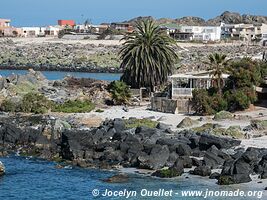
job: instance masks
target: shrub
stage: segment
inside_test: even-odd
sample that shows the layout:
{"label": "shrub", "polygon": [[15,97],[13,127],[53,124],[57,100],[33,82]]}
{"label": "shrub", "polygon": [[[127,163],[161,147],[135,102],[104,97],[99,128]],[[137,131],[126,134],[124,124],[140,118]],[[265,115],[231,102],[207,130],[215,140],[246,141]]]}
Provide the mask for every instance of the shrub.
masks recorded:
{"label": "shrub", "polygon": [[2,103],[1,106],[1,110],[5,112],[16,112],[17,110],[18,109],[16,104],[9,99],[5,99]]}
{"label": "shrub", "polygon": [[52,106],[52,102],[49,100],[43,95],[39,93],[32,92],[25,94],[22,100],[21,107],[20,111],[25,112],[30,112],[38,114],[40,114],[48,112],[49,108],[50,110]]}
{"label": "shrub", "polygon": [[120,105],[128,103],[129,99],[130,99],[131,95],[130,89],[128,85],[122,81],[112,81],[108,87],[108,89],[112,96],[112,98],[115,104]]}
{"label": "shrub", "polygon": [[198,114],[205,115],[210,115],[215,113],[216,111],[211,107],[212,103],[212,100],[208,93],[208,91],[204,89],[193,90],[192,106],[193,110]]}
{"label": "shrub", "polygon": [[95,106],[91,101],[87,100],[83,101],[79,100],[73,100],[75,101],[69,100],[62,104],[58,104],[54,106],[53,111],[55,112],[72,113],[80,113],[91,112],[95,107]]}

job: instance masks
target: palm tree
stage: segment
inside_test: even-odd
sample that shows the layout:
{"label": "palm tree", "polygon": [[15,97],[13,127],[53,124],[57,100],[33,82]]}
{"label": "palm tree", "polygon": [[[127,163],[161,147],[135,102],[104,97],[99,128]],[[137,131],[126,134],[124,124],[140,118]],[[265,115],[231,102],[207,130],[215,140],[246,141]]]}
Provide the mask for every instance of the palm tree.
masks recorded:
{"label": "palm tree", "polygon": [[223,54],[215,53],[214,54],[210,54],[208,57],[209,61],[208,63],[210,66],[209,70],[211,70],[212,75],[215,80],[217,85],[218,92],[221,96],[222,92],[223,77],[222,79],[222,77],[223,73],[227,72],[227,67],[229,60],[226,59],[227,56]]}
{"label": "palm tree", "polygon": [[178,59],[178,57],[174,50],[175,41],[165,33],[151,20],[141,20],[136,23],[136,30],[132,33],[126,34],[122,40],[125,40],[124,44],[120,51],[120,57],[122,61],[121,66],[124,70],[124,73],[121,79],[133,88],[145,87],[149,88],[153,91],[155,86],[161,85],[166,82],[168,77],[172,72],[175,63]]}

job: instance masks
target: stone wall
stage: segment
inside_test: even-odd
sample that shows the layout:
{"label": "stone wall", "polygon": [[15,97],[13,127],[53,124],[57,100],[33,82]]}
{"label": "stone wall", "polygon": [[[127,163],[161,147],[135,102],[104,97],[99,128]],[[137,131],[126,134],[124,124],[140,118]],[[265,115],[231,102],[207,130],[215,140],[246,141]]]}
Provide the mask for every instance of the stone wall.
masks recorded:
{"label": "stone wall", "polygon": [[152,97],[151,100],[151,108],[152,110],[167,113],[188,113],[191,111],[190,106],[190,101],[188,98],[182,99],[184,98],[173,100],[174,99],[169,99],[165,97]]}

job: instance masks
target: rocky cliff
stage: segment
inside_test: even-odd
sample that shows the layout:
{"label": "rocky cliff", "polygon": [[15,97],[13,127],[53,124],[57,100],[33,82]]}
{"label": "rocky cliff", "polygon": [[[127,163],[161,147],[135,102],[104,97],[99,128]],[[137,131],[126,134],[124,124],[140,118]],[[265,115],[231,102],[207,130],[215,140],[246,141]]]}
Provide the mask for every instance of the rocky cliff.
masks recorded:
{"label": "rocky cliff", "polygon": [[246,14],[241,15],[241,14],[234,12],[225,11],[220,15],[214,18],[213,18],[206,20],[200,17],[191,16],[187,16],[180,18],[174,19],[166,18],[154,19],[154,18],[150,16],[146,17],[138,17],[125,22],[133,23],[139,20],[144,19],[151,19],[156,20],[157,23],[162,24],[171,23],[189,25],[220,25],[221,22],[232,24],[236,24],[241,23],[250,24],[267,23],[267,16],[261,16]]}

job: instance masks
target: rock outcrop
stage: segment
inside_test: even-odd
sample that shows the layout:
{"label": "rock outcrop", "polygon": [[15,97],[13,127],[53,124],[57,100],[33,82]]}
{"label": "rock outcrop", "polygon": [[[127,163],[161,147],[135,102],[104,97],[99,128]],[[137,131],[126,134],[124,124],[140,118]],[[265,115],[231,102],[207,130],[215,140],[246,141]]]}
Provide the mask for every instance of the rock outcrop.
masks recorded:
{"label": "rock outcrop", "polygon": [[[6,151],[19,151],[21,155],[31,155],[50,160],[63,161],[82,167],[107,169],[116,168],[120,166],[154,170],[153,176],[168,178],[172,177],[179,176],[183,173],[185,168],[197,167],[191,173],[195,175],[204,176],[208,176],[218,179],[218,184],[237,184],[251,181],[250,174],[258,174],[263,179],[267,178],[267,149],[248,148],[246,151],[242,149],[235,149],[235,147],[240,145],[240,141],[227,137],[219,137],[205,133],[195,132],[192,130],[186,130],[170,133],[158,128],[142,127],[127,129],[122,119],[108,120],[104,121],[98,128],[92,128],[88,130],[75,129],[67,126],[63,126],[58,119],[47,116],[39,116],[23,118],[22,116],[16,116],[13,118],[9,117],[0,117],[0,148]],[[221,175],[215,174],[211,175],[211,169],[222,169]]]}
{"label": "rock outcrop", "polygon": [[5,171],[5,167],[1,161],[0,162],[0,176],[4,175]]}

